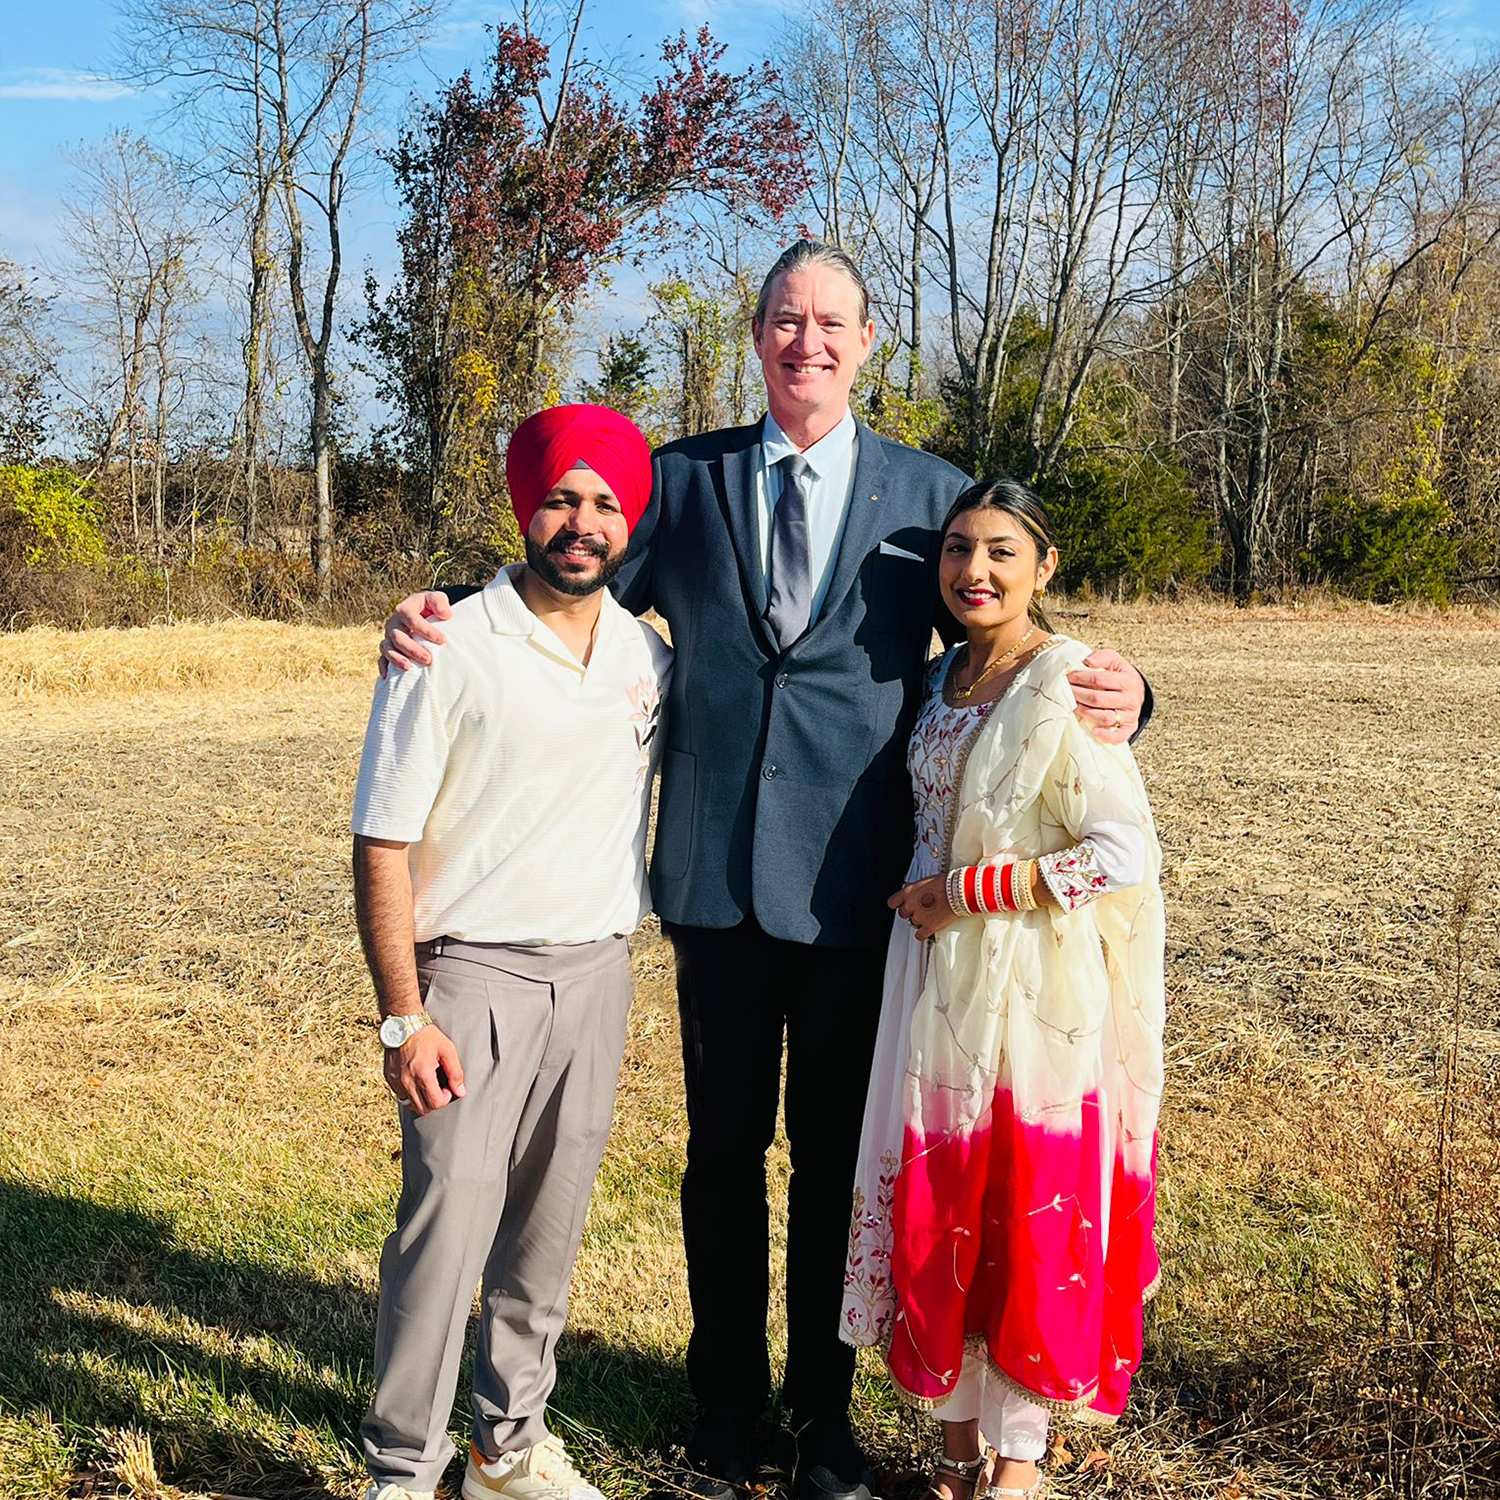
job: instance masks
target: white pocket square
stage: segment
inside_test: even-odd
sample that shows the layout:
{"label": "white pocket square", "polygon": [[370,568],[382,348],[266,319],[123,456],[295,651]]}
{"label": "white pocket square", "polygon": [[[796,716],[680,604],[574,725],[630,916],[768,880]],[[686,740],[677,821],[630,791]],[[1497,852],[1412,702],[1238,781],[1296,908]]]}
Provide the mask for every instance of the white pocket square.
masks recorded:
{"label": "white pocket square", "polygon": [[927,561],[920,555],[885,540],[881,540],[878,550],[881,554],[919,562]]}

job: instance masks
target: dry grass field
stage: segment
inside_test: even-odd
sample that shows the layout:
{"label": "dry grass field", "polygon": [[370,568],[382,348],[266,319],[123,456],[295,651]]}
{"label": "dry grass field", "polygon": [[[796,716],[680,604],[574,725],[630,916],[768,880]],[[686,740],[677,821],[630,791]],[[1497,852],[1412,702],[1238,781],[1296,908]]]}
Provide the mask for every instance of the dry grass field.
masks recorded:
{"label": "dry grass field", "polygon": [[[398,1184],[396,1115],[385,1094],[348,891],[346,818],[369,691],[373,632],[245,624],[0,637],[0,1498],[99,1494],[353,1497],[361,1487],[353,1436],[368,1394],[376,1257]],[[1148,1362],[1130,1415],[1112,1435],[1061,1434],[1052,1460],[1062,1496],[1500,1496],[1500,959],[1493,865],[1500,826],[1500,615],[1098,606],[1064,626],[1132,653],[1153,678],[1159,715],[1139,751],[1167,848],[1171,1003],[1160,1217],[1166,1283],[1148,1318]],[[681,1362],[688,1319],[674,1199],[685,1140],[669,950],[651,927],[634,940],[638,993],[617,1121],[578,1269],[554,1420],[612,1496],[645,1495],[667,1467],[687,1409]],[[930,1429],[890,1401],[872,1364],[862,1376],[856,1420],[899,1497],[929,1452]]]}

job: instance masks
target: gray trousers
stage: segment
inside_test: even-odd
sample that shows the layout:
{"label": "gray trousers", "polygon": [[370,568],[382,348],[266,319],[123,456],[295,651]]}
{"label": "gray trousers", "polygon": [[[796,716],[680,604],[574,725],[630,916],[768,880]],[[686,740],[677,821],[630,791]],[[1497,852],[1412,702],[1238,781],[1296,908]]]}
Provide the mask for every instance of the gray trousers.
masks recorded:
{"label": "gray trousers", "polygon": [[472,1393],[475,1445],[490,1459],[546,1437],[544,1410],[556,1378],[555,1349],[565,1321],[569,1281],[610,1124],[633,987],[627,942],[615,937],[580,945],[538,947],[468,944],[445,939],[418,950],[418,970],[427,1010],[456,1046],[464,1074],[466,1095],[423,1117],[401,1106],[402,1186],[394,1230],[382,1248],[375,1356],[376,1393],[360,1432],[372,1478],[419,1491],[433,1491],[454,1451],[447,1432],[476,1282],[483,1289]]}

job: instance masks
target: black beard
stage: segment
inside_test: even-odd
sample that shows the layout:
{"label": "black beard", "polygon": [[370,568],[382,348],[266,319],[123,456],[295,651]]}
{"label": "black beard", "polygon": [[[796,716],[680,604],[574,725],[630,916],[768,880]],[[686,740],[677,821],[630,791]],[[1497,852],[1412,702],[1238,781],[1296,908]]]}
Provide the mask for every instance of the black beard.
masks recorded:
{"label": "black beard", "polygon": [[585,545],[602,562],[599,571],[593,578],[586,580],[570,577],[559,569],[550,554],[563,551],[577,543],[577,537],[562,533],[545,548],[536,543],[528,536],[524,538],[527,566],[550,587],[559,593],[570,596],[585,597],[605,587],[620,569],[625,557],[625,548],[610,556],[606,543],[589,541]]}

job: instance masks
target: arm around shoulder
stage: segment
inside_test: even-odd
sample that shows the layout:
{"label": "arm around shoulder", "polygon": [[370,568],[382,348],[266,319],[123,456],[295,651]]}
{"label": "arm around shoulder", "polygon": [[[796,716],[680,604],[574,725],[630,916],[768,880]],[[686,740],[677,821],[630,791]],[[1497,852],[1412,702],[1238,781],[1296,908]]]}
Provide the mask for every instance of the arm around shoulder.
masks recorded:
{"label": "arm around shoulder", "polygon": [[641,615],[656,607],[654,568],[657,530],[661,511],[663,487],[663,470],[661,454],[652,455],[652,491],[644,513],[632,532],[625,560],[610,586],[615,599],[632,614]]}

